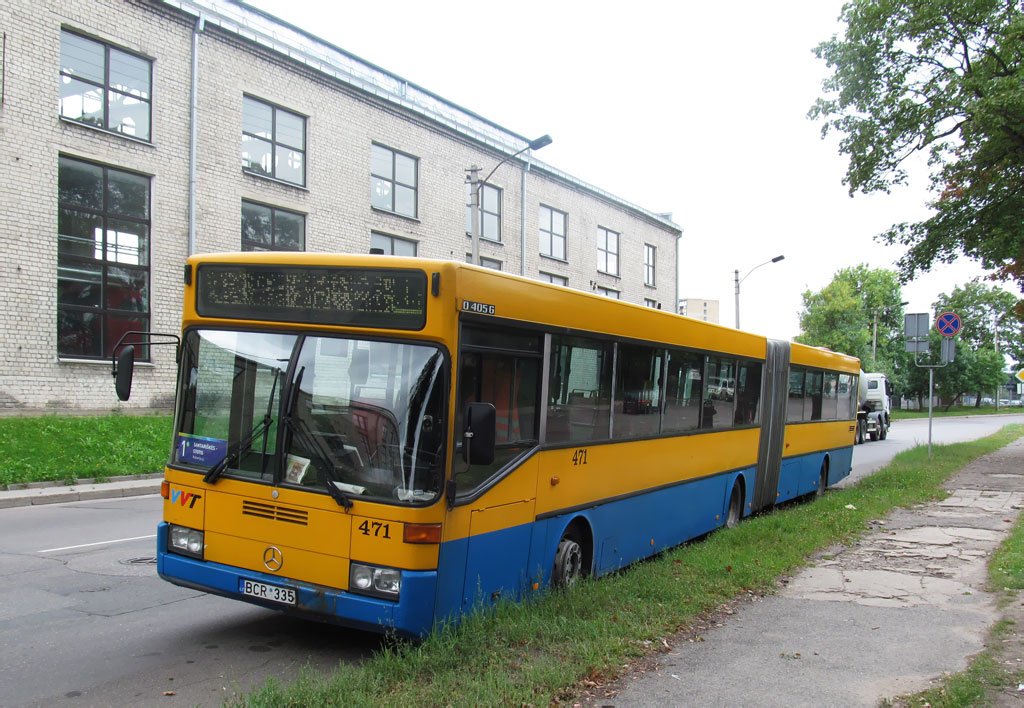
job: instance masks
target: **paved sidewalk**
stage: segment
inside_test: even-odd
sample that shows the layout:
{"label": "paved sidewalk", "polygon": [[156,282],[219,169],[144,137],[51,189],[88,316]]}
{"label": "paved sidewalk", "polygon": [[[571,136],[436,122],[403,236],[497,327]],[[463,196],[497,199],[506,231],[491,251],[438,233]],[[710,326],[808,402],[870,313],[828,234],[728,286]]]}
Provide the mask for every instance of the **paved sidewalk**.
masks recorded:
{"label": "paved sidewalk", "polygon": [[1024,438],[970,464],[946,485],[953,493],[947,500],[897,512],[876,525],[876,531],[853,546],[828,549],[817,562],[782,585],[777,593],[740,606],[735,613],[696,639],[682,636],[669,640],[669,650],[658,658],[657,665],[595,690],[587,704],[606,706],[875,706],[883,699],[928,688],[931,679],[964,669],[970,657],[982,649],[990,628],[999,617],[994,596],[986,592],[988,557],[1007,534],[1024,501]]}
{"label": "paved sidewalk", "polygon": [[110,481],[98,483],[86,482],[80,484],[70,485],[59,483],[35,483],[28,485],[11,485],[17,488],[0,491],[0,509],[33,505],[142,495],[159,493],[163,474],[159,474],[112,478]]}

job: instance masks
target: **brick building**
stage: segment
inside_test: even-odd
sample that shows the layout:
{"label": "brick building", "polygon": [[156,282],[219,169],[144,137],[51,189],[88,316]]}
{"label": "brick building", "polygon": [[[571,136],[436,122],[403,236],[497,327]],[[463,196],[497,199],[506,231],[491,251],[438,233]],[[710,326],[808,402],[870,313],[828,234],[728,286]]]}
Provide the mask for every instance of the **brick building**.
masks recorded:
{"label": "brick building", "polygon": [[[189,253],[259,249],[366,252],[373,248],[431,258],[465,259],[469,253],[466,169],[477,164],[484,175],[508,157],[482,189],[481,263],[504,270],[667,310],[676,300],[676,256],[680,229],[669,218],[629,203],[542,162],[526,148],[529,140],[256,9],[228,0],[5,0],[0,6],[3,53],[0,68],[0,235],[6,248],[0,268],[6,288],[0,311],[2,369],[0,373],[0,412],[118,408],[110,374],[109,351],[119,333],[133,329],[174,332],[180,329],[182,263]],[[138,365],[131,406],[165,408],[172,404],[175,367],[171,351],[154,348],[151,362]]]}

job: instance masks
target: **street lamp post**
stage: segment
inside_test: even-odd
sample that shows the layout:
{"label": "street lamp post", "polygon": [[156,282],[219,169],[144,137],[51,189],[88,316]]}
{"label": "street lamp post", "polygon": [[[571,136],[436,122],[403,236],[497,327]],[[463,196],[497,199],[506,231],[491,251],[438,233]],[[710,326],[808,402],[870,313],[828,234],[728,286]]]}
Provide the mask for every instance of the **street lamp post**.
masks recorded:
{"label": "street lamp post", "polygon": [[[879,312],[886,312],[896,306],[891,305],[880,308],[875,308],[873,315],[873,325],[872,348],[872,362],[876,361],[877,328]],[[907,301],[899,303],[898,307],[903,307],[910,303]]]}
{"label": "street lamp post", "polygon": [[468,170],[467,183],[471,185],[470,194],[471,222],[471,233],[472,253],[471,260],[474,265],[480,265],[479,252],[479,243],[481,222],[480,206],[480,191],[501,165],[518,156],[527,150],[536,150],[551,144],[552,140],[550,136],[546,134],[536,139],[529,141],[527,145],[518,151],[503,158],[483,180],[478,179],[480,168],[474,164]]}
{"label": "street lamp post", "polygon": [[739,301],[741,283],[757,269],[764,265],[771,263],[776,263],[784,259],[785,255],[779,255],[766,262],[760,264],[751,269],[741,280],[738,269],[734,271],[735,293],[735,325],[736,329],[740,329],[740,299]]}
{"label": "street lamp post", "polygon": [[[1002,318],[1008,313],[1005,312],[995,318],[994,335],[994,346],[997,356],[999,353],[999,325]],[[994,399],[995,411],[997,414],[999,410],[999,399],[1001,384],[996,387]],[[1001,365],[1001,374],[1004,368]]]}

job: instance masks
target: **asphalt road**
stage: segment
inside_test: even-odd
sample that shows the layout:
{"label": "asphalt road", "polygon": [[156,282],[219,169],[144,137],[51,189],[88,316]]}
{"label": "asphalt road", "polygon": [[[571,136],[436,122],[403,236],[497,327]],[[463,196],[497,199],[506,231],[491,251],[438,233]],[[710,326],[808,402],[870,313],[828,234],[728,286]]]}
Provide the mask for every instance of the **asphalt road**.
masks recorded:
{"label": "asphalt road", "polygon": [[[155,530],[162,503],[157,495],[0,509],[0,695],[0,706],[217,706],[227,697],[252,690],[272,675],[287,683],[303,666],[327,672],[341,661],[358,661],[382,645],[380,636],[288,618],[272,611],[170,585],[157,577],[153,561]],[[897,422],[886,441],[870,442],[855,448],[853,480],[869,474],[901,450],[928,440],[927,420]],[[1011,422],[1024,423],[1024,413],[1011,416],[935,419],[934,444],[980,438]]]}
{"label": "asphalt road", "polygon": [[338,662],[359,660],[381,645],[379,636],[285,617],[272,611],[174,586],[157,577],[154,560],[155,526],[162,509],[158,495],[16,508],[0,510],[0,688],[0,706],[218,706],[226,698],[259,686],[271,675],[289,682],[303,666],[330,671]]}

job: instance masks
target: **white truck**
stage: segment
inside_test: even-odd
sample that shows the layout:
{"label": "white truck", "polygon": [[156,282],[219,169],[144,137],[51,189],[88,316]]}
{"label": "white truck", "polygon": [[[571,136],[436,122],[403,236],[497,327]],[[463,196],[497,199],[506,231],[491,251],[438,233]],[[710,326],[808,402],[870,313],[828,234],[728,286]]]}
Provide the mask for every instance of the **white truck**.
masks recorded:
{"label": "white truck", "polygon": [[892,385],[883,373],[866,373],[861,370],[858,391],[858,399],[857,422],[855,444],[861,444],[867,439],[874,441],[886,438],[891,422],[890,414],[891,408],[890,397],[892,393]]}

